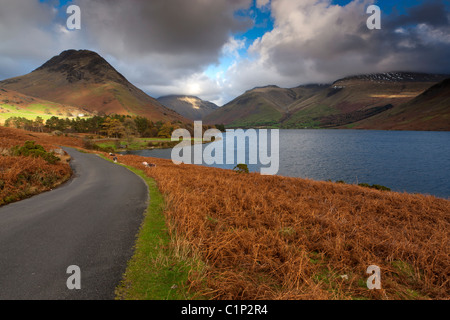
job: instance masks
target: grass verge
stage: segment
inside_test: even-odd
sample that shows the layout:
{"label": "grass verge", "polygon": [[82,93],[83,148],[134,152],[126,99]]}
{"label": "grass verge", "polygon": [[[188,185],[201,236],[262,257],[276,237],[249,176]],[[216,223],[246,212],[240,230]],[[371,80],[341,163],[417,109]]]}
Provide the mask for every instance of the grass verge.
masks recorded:
{"label": "grass verge", "polygon": [[[163,196],[160,192],[155,181],[146,175],[144,171],[135,168],[124,164],[120,164],[142,178],[148,186],[150,200],[145,215],[136,243],[134,255],[129,262],[121,284],[116,289],[116,300],[179,300],[192,299],[193,295],[188,292],[187,282],[191,272],[202,268],[201,261],[192,257],[187,246],[183,245],[183,241],[172,239],[168,230],[164,214],[165,202]],[[106,156],[101,157],[111,162]]]}

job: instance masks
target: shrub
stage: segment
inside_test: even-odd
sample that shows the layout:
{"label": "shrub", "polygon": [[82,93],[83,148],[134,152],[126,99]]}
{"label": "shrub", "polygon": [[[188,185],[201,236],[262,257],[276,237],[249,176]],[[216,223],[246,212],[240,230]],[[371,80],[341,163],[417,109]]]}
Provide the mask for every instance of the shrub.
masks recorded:
{"label": "shrub", "polygon": [[86,139],[83,139],[83,146],[85,149],[92,150],[94,148],[94,144],[92,140],[88,138],[84,138]]}
{"label": "shrub", "polygon": [[380,185],[376,184],[372,185],[370,185],[366,183],[362,183],[360,184],[359,185],[359,186],[373,189],[384,191],[391,191],[391,189],[387,187]]}
{"label": "shrub", "polygon": [[387,187],[381,185],[375,184],[371,186],[371,188],[383,191],[391,191],[391,189]]}
{"label": "shrub", "polygon": [[84,148],[88,150],[93,150],[98,151],[111,153],[109,152],[115,152],[115,149],[112,147],[102,147],[96,144],[90,139],[83,139],[83,148]]}
{"label": "shrub", "polygon": [[24,146],[20,147],[19,146],[15,146],[12,151],[13,155],[16,156],[35,157],[39,157],[47,161],[48,163],[53,164],[57,163],[61,159],[52,153],[46,152],[44,148],[40,145],[36,145],[34,141],[26,141]]}
{"label": "shrub", "polygon": [[225,126],[222,124],[217,124],[215,125],[216,129],[217,129],[222,132],[225,132],[226,130]]}
{"label": "shrub", "polygon": [[238,173],[240,174],[243,173],[249,173],[249,170],[247,165],[245,164],[238,164],[233,170]]}

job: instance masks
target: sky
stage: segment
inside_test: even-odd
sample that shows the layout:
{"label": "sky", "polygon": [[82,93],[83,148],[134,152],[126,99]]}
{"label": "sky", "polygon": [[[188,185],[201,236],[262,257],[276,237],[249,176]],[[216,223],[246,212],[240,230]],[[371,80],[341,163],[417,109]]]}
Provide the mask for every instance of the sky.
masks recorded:
{"label": "sky", "polygon": [[[258,86],[275,85],[289,88],[312,83],[329,83],[349,75],[395,71],[412,71],[450,74],[450,0],[444,0],[187,0],[60,0],[0,0],[0,80],[29,73],[60,52],[70,49],[86,49],[98,52],[131,82],[155,98],[171,94],[194,95],[221,106],[248,90]],[[66,25],[67,5],[79,5],[81,12],[81,30],[69,30]],[[366,23],[370,15],[365,12],[372,3],[381,8],[381,30],[368,30]]]}

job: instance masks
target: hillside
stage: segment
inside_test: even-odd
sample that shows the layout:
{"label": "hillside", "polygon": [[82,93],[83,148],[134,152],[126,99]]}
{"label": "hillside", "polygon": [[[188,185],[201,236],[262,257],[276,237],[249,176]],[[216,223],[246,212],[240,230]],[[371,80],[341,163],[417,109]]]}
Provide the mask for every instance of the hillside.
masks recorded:
{"label": "hillside", "polygon": [[[266,99],[266,92],[261,92],[255,89],[247,92],[223,107],[206,118],[207,120],[232,126],[241,126],[246,127],[268,125],[284,128],[362,128],[381,129],[383,124],[390,123],[389,129],[403,129],[404,127],[398,124],[398,119],[389,119],[390,115],[397,113],[397,108],[413,100],[432,86],[443,80],[448,76],[420,73],[392,72],[390,73],[354,76],[341,79],[328,86],[307,86],[290,89],[276,88],[277,93],[284,92],[283,96],[271,94],[271,99]],[[450,130],[449,124],[442,124],[449,115],[450,108],[446,108],[441,96],[437,95],[433,103],[442,103],[443,107],[428,109],[426,117],[433,120],[426,128],[422,128],[422,123],[412,120],[407,127],[411,130]],[[407,115],[403,114],[405,121],[415,118],[415,114],[423,113],[416,108],[400,109],[411,114]],[[361,122],[364,120],[373,118],[373,121]],[[292,99],[290,103],[286,95]]]}
{"label": "hillside", "polygon": [[281,122],[288,110],[288,106],[297,101],[302,101],[310,97],[323,88],[323,86],[317,85],[310,85],[289,89],[281,88],[277,86],[258,87],[248,91],[204,118],[204,121],[211,124],[216,123],[221,123],[233,126],[266,126],[275,125]]}
{"label": "hillside", "polygon": [[185,117],[191,120],[202,120],[206,116],[218,109],[218,106],[213,103],[206,101],[194,96],[176,95],[169,95],[157,99],[160,103],[168,108],[173,110]]}
{"label": "hillside", "polygon": [[78,108],[33,97],[28,96],[18,92],[0,88],[0,124],[4,123],[8,118],[15,117],[23,117],[29,119],[34,119],[39,116],[45,120],[53,116],[62,117],[78,117],[89,116],[90,112],[84,109]]}
{"label": "hillside", "polygon": [[424,130],[435,130],[446,131],[450,129],[450,78],[449,78],[433,86],[412,100],[393,109],[357,123],[355,128],[376,129],[388,130],[392,129],[413,130],[418,127]]}
{"label": "hillside", "polygon": [[[201,270],[195,269],[186,286],[193,289],[200,299],[249,300],[361,299],[444,299],[449,296],[450,288],[445,271],[448,267],[449,201],[429,196],[379,191],[356,186],[276,176],[262,176],[258,174],[241,174],[228,170],[192,165],[176,166],[170,160],[151,159],[158,167],[144,169],[145,173],[156,180],[161,192],[168,201],[165,208],[174,247],[182,247],[193,256],[202,261]],[[367,290],[367,268],[371,265],[378,265],[382,271],[382,290]],[[126,282],[126,289],[142,294],[125,296],[126,299],[145,299],[152,288],[143,291],[142,275],[136,274],[135,283]],[[132,155],[120,157],[121,162],[139,168],[147,158]],[[144,270],[149,263],[148,257],[141,255],[141,264],[135,269]],[[152,268],[162,259],[151,261]]]}
{"label": "hillside", "polygon": [[[293,115],[283,123],[283,127],[354,127],[356,122],[381,114],[397,107],[413,99],[436,83],[443,80],[446,76],[415,73],[409,73],[393,72],[395,73],[378,74],[355,76],[342,79],[335,82],[326,90],[305,101],[297,101],[289,107]],[[414,126],[414,130],[421,130],[420,126]]]}
{"label": "hillside", "polygon": [[156,121],[160,120],[164,121],[179,120],[183,122],[187,120],[172,110],[165,107],[129,82],[126,78],[114,69],[108,62],[95,52],[84,50],[68,50],[54,57],[29,74],[1,81],[0,86],[5,89],[17,91],[27,95],[61,104],[69,105],[102,114],[141,115]]}

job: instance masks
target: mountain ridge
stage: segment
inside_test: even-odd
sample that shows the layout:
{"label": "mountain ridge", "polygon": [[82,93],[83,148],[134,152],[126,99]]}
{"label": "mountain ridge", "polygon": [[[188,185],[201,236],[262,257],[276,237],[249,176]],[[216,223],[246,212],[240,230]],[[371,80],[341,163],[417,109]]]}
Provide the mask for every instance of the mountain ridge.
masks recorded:
{"label": "mountain ridge", "polygon": [[[331,85],[306,85],[287,89],[270,87],[262,87],[251,89],[213,113],[206,117],[207,123],[222,123],[230,127],[265,127],[294,128],[351,128],[355,127],[364,128],[364,119],[371,118],[399,107],[417,97],[434,85],[450,76],[446,75],[411,72],[387,72],[389,73],[370,74],[351,76],[334,81]],[[290,102],[288,98],[278,105],[272,101],[267,100],[263,91],[295,92],[296,98]],[[419,123],[408,127],[417,130],[421,130]],[[377,128],[376,124],[372,123],[370,128]],[[390,124],[390,128],[396,128],[395,124]],[[442,115],[441,111],[435,111]],[[384,119],[386,123],[390,119]]]}

